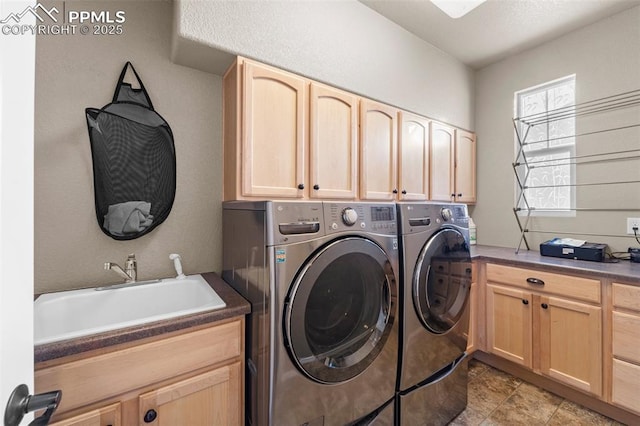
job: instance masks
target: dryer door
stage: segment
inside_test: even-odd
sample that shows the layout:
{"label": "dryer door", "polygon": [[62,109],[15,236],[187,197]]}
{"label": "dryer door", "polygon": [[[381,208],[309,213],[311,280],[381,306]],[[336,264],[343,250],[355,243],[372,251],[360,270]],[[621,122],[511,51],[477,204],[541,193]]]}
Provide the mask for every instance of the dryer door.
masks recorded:
{"label": "dryer door", "polygon": [[334,241],[323,247],[308,260],[297,275],[285,304],[284,328],[286,344],[292,359],[301,371],[311,378],[322,383],[335,383],[351,379],[366,369],[380,353],[391,331],[395,315],[397,291],[394,271],[386,254],[377,244],[365,238],[352,237]]}
{"label": "dryer door", "polygon": [[420,254],[414,271],[413,284],[413,300],[418,316],[422,322],[430,331],[438,334],[445,333],[455,326],[462,317],[468,301],[471,281],[471,263],[469,247],[462,233],[454,228],[443,228],[436,233],[427,241]]}

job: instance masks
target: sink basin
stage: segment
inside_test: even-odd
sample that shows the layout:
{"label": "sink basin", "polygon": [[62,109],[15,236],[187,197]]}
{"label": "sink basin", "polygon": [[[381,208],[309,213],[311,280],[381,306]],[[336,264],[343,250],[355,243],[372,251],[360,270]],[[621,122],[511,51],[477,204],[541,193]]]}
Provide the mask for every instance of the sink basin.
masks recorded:
{"label": "sink basin", "polygon": [[38,345],[117,329],[194,313],[222,308],[227,305],[200,275],[190,275],[183,279],[170,278],[148,283],[136,283],[130,286],[118,287],[99,291],[94,288],[43,294],[34,301],[34,343]]}

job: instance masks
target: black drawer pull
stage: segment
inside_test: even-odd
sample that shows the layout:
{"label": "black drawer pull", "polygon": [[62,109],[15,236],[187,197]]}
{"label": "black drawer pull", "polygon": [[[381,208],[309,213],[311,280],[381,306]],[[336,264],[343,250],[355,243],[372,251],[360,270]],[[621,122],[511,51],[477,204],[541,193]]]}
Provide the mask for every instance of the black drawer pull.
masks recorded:
{"label": "black drawer pull", "polygon": [[535,285],[539,285],[544,286],[545,284],[543,280],[535,278],[529,277],[531,278],[527,278],[526,281],[527,283]]}
{"label": "black drawer pull", "polygon": [[145,423],[150,423],[154,421],[157,417],[157,412],[153,409],[149,409],[145,414],[143,419]]}
{"label": "black drawer pull", "polygon": [[530,302],[526,299],[522,299],[522,303],[525,305],[528,305],[529,303]]}
{"label": "black drawer pull", "polygon": [[544,303],[542,303],[541,306],[543,309],[547,309],[548,308],[548,304]]}

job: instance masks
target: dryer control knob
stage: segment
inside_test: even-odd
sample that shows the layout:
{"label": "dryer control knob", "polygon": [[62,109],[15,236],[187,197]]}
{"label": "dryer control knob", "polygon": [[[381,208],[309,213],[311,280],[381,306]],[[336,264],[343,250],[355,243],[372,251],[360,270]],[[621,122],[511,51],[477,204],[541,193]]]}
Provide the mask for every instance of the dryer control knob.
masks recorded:
{"label": "dryer control knob", "polygon": [[358,216],[357,212],[352,208],[350,207],[346,207],[342,212],[342,220],[344,224],[348,226],[352,226],[357,222]]}
{"label": "dryer control knob", "polygon": [[452,216],[452,212],[451,209],[447,208],[443,208],[441,211],[441,215],[443,219],[445,222],[451,220]]}

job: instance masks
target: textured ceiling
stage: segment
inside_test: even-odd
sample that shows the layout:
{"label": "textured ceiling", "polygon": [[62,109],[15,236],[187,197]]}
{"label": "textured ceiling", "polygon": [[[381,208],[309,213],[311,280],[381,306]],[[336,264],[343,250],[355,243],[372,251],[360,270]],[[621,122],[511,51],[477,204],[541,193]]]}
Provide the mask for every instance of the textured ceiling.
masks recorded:
{"label": "textured ceiling", "polygon": [[[640,0],[488,0],[463,17],[456,19],[451,18],[427,0],[359,0],[364,4],[424,40],[473,68],[478,69],[511,55],[541,44],[576,29],[636,6],[640,6]],[[640,21],[638,27],[640,32]]]}

